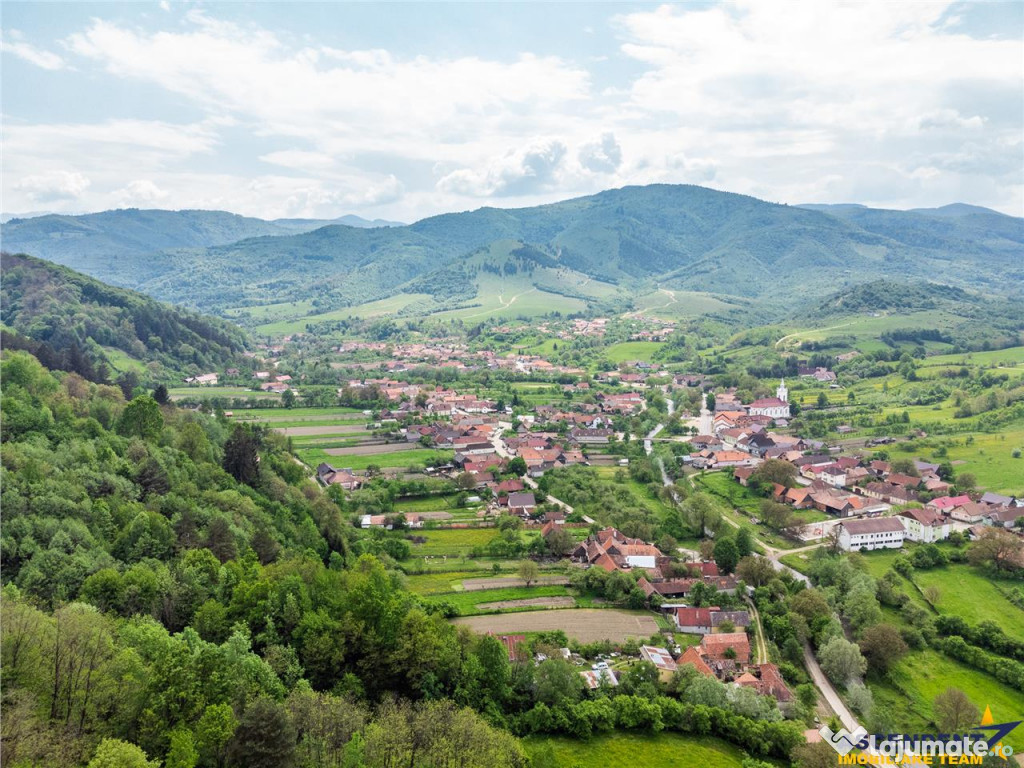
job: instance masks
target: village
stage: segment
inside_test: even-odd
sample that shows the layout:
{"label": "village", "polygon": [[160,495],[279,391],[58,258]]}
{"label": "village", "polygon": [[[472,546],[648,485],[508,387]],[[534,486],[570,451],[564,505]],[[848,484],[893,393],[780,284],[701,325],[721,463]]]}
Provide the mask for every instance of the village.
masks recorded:
{"label": "village", "polygon": [[[996,527],[1019,537],[1024,519],[1024,499],[961,487],[942,464],[876,450],[893,440],[878,437],[855,444],[802,434],[791,425],[800,408],[794,407],[784,378],[772,395],[743,399],[734,387],[716,387],[708,374],[669,371],[640,359],[595,372],[551,363],[543,355],[472,350],[458,342],[402,344],[351,341],[334,348],[337,355],[352,358],[339,372],[338,400],[354,404],[323,419],[302,405],[305,385],[273,364],[252,373],[254,387],[298,400],[294,421],[274,414],[266,424],[287,436],[324,489],[362,510],[351,521],[377,542],[395,536],[407,542],[402,566],[411,589],[442,606],[452,620],[500,639],[513,662],[539,664],[556,657],[574,666],[588,692],[612,690],[641,663],[655,670],[662,685],[692,674],[769,699],[782,715],[800,716],[794,685],[769,651],[754,602],[755,586],[745,582],[732,562],[722,569],[713,555],[714,532],[703,529],[692,543],[627,534],[611,523],[602,504],[581,505],[553,493],[549,480],[573,472],[627,485],[640,496],[649,492],[629,476],[642,461],[659,468],[665,499],[643,501],[664,516],[678,513],[678,490],[735,487],[760,506],[731,509],[728,524],[753,531],[753,552],[785,579],[806,581],[787,552],[865,552],[903,548],[904,544],[975,540]],[[399,497],[382,507],[364,503],[365,493],[383,483],[434,483],[424,498]],[[842,387],[836,373],[822,365],[797,368],[798,379],[820,389]],[[521,381],[503,389],[481,386],[478,376],[491,371]],[[823,719],[843,712],[822,689],[816,716]],[[604,323],[576,321],[575,333],[604,334]],[[190,382],[193,386],[217,385],[216,373]],[[448,370],[443,385],[423,372]],[[247,419],[244,408],[226,416]]]}

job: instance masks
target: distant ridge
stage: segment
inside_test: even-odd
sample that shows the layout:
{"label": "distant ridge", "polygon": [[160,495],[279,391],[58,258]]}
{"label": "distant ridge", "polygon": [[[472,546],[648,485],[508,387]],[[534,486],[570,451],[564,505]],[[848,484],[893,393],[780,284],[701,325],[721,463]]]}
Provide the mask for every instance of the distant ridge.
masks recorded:
{"label": "distant ridge", "polygon": [[407,226],[360,228],[311,220],[264,221],[215,212],[117,211],[83,217],[44,217],[2,227],[6,248],[27,251],[165,300],[216,312],[271,303],[303,302],[319,313],[405,293],[433,297],[433,303],[471,300],[480,270],[506,275],[506,266],[528,278],[532,268],[572,272],[574,284],[590,278],[616,285],[625,293],[663,289],[708,293],[787,308],[798,302],[811,303],[844,288],[879,279],[923,279],[997,295],[1012,295],[1024,281],[1024,220],[958,204],[929,212],[888,211],[856,205],[793,207],[696,186],[660,184],[626,187],[551,204],[515,209],[485,208],[430,217]]}

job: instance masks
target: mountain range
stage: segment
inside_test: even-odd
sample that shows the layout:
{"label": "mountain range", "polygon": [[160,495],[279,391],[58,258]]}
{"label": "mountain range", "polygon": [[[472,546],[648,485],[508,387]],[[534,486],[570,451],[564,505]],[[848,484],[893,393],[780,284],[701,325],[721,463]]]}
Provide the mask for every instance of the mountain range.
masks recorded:
{"label": "mountain range", "polygon": [[431,217],[406,226],[380,226],[391,222],[326,223],[318,220],[259,220],[222,212],[121,210],[75,217],[51,215],[10,221],[1,227],[4,251],[25,251],[170,302],[214,312],[299,301],[305,313],[316,314],[403,294],[417,297],[423,311],[438,311],[480,300],[483,293],[513,274],[518,285],[592,305],[612,290],[623,301],[656,290],[700,293],[770,307],[810,306],[836,291],[876,279],[923,279],[984,294],[1020,298],[1024,284],[1024,220],[966,204],[911,211],[880,210],[855,205],[789,206],[690,185],[654,185],[611,190],[558,203],[518,209],[486,208]]}

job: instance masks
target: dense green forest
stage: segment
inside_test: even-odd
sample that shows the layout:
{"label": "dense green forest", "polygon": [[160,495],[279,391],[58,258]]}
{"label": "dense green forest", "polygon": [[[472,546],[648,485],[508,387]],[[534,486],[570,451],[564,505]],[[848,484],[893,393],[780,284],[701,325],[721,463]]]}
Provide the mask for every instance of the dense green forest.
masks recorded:
{"label": "dense green forest", "polygon": [[755,754],[786,758],[802,739],[798,723],[782,719],[772,700],[728,699],[723,685],[684,673],[665,686],[652,665],[631,667],[619,688],[585,697],[578,671],[562,659],[514,665],[500,642],[446,622],[437,607],[411,594],[380,536],[402,538],[402,532],[367,535],[351,525],[357,502],[322,493],[287,451],[286,439],[268,432],[167,405],[139,393],[127,403],[120,388],[88,382],[76,373],[50,372],[25,351],[4,352],[0,459],[4,491],[2,641],[5,765],[143,765],[163,759],[165,766],[517,766],[526,760],[516,737],[533,733],[566,733],[581,737],[618,728],[719,735]]}
{"label": "dense green forest", "polygon": [[28,349],[50,367],[74,371],[91,380],[102,381],[112,368],[106,348],[119,350],[142,364],[150,364],[150,378],[157,378],[162,373],[204,373],[240,360],[246,339],[244,332],[230,323],[163,304],[129,290],[112,287],[64,267],[28,256],[3,254],[0,304],[5,328],[4,347]]}

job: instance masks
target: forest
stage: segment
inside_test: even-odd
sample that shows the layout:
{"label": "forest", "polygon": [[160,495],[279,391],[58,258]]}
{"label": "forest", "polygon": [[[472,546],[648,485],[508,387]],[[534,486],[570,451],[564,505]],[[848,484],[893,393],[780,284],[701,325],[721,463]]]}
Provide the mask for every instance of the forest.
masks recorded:
{"label": "forest", "polygon": [[29,350],[52,368],[74,371],[93,381],[104,381],[113,369],[109,350],[117,350],[134,360],[139,368],[149,364],[148,377],[159,379],[170,373],[203,373],[235,363],[241,365],[246,336],[242,330],[228,322],[163,304],[135,292],[110,286],[64,267],[28,256],[4,254],[0,300],[5,330],[4,347]]}

